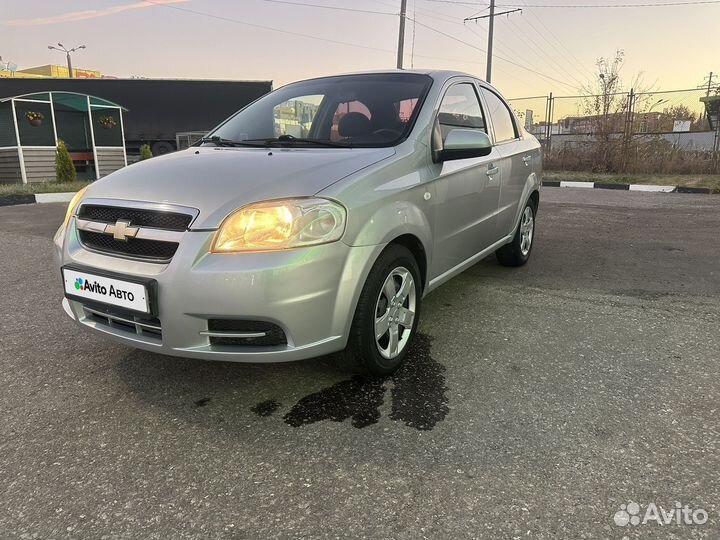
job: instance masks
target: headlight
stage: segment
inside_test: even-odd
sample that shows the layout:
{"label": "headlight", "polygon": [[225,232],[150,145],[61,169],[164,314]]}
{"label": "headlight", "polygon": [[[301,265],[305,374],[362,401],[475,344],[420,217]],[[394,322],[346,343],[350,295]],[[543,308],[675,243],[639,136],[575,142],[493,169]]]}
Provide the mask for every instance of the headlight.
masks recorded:
{"label": "headlight", "polygon": [[279,250],[327,243],[339,240],[344,232],[346,219],[346,209],[339,204],[325,199],[307,198],[270,201],[252,204],[235,211],[224,220],[215,236],[211,251],[217,253],[227,253],[249,251]]}
{"label": "headlight", "polygon": [[66,228],[77,206],[82,199],[86,190],[90,186],[86,186],[80,190],[74,195],[69,204],[66,213],[62,228]]}

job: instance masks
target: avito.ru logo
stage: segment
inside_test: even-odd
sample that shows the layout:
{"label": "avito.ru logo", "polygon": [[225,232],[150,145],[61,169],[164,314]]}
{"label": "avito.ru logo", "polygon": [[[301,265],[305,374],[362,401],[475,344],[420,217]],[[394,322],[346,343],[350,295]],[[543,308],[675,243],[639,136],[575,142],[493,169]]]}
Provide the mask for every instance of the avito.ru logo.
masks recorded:
{"label": "avito.ru logo", "polygon": [[79,291],[85,291],[98,294],[112,296],[119,299],[125,299],[132,302],[135,300],[135,296],[132,292],[120,289],[111,284],[110,284],[109,289],[105,286],[100,284],[100,283],[81,278],[76,278],[74,285],[75,289]]}
{"label": "avito.ru logo", "polygon": [[74,286],[76,290],[82,291],[86,291],[106,295],[107,293],[107,288],[99,283],[97,282],[92,282],[89,280],[80,278],[76,278]]}
{"label": "avito.ru logo", "polygon": [[628,525],[635,526],[654,522],[661,526],[666,525],[704,525],[708,520],[708,514],[703,508],[693,509],[677,501],[674,506],[666,509],[652,502],[647,505],[643,514],[641,505],[631,501],[627,504],[621,504],[620,509],[614,514],[613,518],[616,525],[623,527]]}

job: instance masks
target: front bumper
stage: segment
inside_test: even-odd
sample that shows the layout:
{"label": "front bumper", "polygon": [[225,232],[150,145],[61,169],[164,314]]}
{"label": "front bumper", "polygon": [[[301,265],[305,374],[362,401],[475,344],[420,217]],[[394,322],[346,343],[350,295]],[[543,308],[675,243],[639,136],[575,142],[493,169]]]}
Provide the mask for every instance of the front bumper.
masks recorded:
{"label": "front bumper", "polygon": [[[384,245],[351,247],[342,242],[284,251],[237,254],[212,254],[208,252],[214,231],[189,231],[185,233],[172,260],[166,264],[157,264],[111,256],[86,250],[79,242],[73,217],[66,231],[61,229],[55,237],[56,257],[59,265],[74,264],[129,276],[156,279],[158,316],[162,330],[159,337],[134,332],[121,325],[113,326],[99,324],[78,301],[63,298],[63,308],[67,314],[83,327],[127,345],[168,355],[214,360],[249,362],[278,362],[298,360],[336,352],[345,347],[357,300],[372,265]],[[269,322],[277,325],[285,332],[287,344],[278,346],[212,345],[207,335],[209,319],[237,319]]]}

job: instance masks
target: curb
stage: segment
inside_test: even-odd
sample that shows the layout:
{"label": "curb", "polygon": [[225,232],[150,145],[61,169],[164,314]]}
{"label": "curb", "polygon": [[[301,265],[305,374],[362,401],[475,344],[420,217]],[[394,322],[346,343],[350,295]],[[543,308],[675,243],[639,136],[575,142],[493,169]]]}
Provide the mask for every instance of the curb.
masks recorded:
{"label": "curb", "polygon": [[542,181],[542,187],[559,187],[564,188],[566,187],[592,189],[605,189],[664,193],[680,193],[703,194],[712,194],[713,190],[708,188],[673,186],[638,184],[621,184],[571,181]]}
{"label": "curb", "polygon": [[16,195],[0,196],[0,206],[5,206],[27,204],[36,204],[55,203],[70,202],[76,192],[61,192],[57,193],[51,193],[29,194]]}

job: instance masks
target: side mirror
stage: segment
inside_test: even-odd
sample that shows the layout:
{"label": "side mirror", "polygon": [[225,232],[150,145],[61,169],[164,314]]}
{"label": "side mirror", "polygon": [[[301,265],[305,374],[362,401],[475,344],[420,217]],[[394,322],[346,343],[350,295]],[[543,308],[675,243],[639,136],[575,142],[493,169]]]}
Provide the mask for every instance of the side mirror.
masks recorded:
{"label": "side mirror", "polygon": [[480,130],[468,129],[453,129],[447,135],[443,147],[438,156],[438,161],[445,161],[470,158],[481,157],[489,155],[492,150],[492,144],[490,139],[486,133]]}

